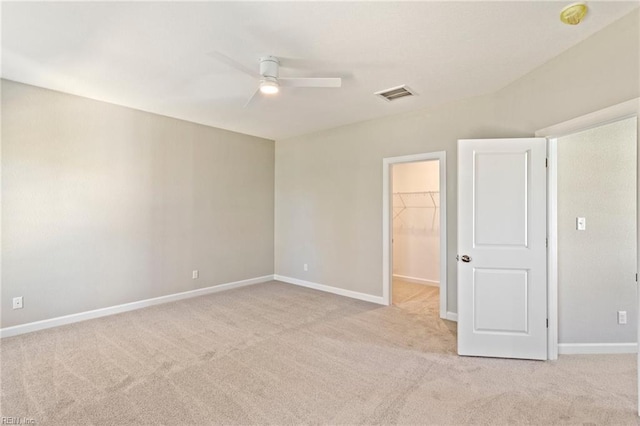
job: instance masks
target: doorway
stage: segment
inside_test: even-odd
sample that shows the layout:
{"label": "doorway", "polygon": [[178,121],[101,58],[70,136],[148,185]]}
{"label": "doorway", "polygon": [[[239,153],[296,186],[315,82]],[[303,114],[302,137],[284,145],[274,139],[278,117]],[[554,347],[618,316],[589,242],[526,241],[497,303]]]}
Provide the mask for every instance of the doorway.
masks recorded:
{"label": "doorway", "polygon": [[440,203],[439,180],[439,163],[436,159],[416,162],[394,164],[392,168],[392,283],[391,304],[410,310],[439,312],[439,272],[440,255],[439,250],[440,230],[439,223]]}
{"label": "doorway", "polygon": [[[604,353],[637,352],[637,345],[603,344],[594,345],[590,344],[574,344],[564,347],[562,351],[559,350],[559,300],[558,261],[559,257],[558,248],[558,236],[559,232],[558,211],[558,139],[636,116],[636,168],[640,161],[638,157],[640,142],[637,117],[640,113],[640,99],[636,98],[583,116],[542,129],[536,132],[536,136],[543,136],[549,140],[548,149],[549,179],[548,210],[549,225],[548,232],[548,293],[549,331],[548,335],[549,359],[553,360],[558,358],[558,353]],[[616,312],[610,312],[606,321],[616,323]],[[636,266],[639,261],[637,257],[640,249],[636,230]],[[636,176],[636,200],[640,198],[638,192],[640,184]],[[640,229],[640,217],[636,211],[636,229]],[[589,231],[591,223],[585,215],[587,231]],[[607,149],[607,141],[602,141],[601,149]],[[635,309],[638,313],[640,302],[636,299]],[[577,232],[577,223],[572,223],[571,227]],[[634,281],[631,285],[635,289],[637,285],[633,276]],[[633,327],[630,317],[627,324]]]}
{"label": "doorway", "polygon": [[555,293],[558,313],[551,331],[556,332],[555,344],[549,358],[554,359],[560,354],[608,353],[633,353],[637,351],[637,285],[636,281],[637,261],[637,117],[619,118],[562,134],[549,140],[550,178],[550,245],[549,282]]}
{"label": "doorway", "polygon": [[558,259],[559,343],[559,353],[579,353],[585,349],[605,343],[605,347],[594,349],[607,352],[612,349],[635,351],[637,312],[635,304],[636,294],[636,117],[632,117],[557,138],[558,179],[557,184],[558,204],[557,215],[558,237]]}
{"label": "doorway", "polygon": [[423,312],[433,311],[441,318],[447,318],[446,230],[446,168],[444,151],[400,157],[384,158],[383,164],[383,299],[387,305],[400,304]]}
{"label": "doorway", "polygon": [[[469,209],[483,207],[477,197],[468,197],[469,187],[463,183],[471,178],[473,191],[482,191],[482,185],[473,184],[473,180],[494,173],[502,161],[506,168],[519,164],[522,169],[535,170],[538,176],[548,163],[548,197],[544,200],[525,197],[525,206],[542,206],[547,209],[547,241],[537,225],[537,231],[524,234],[524,246],[545,248],[547,260],[547,317],[523,322],[526,335],[530,335],[529,324],[546,329],[547,349],[546,357],[538,352],[535,357],[514,355],[512,349],[523,346],[514,344],[495,354],[496,345],[471,345],[480,352],[471,355],[544,359],[558,359],[558,312],[562,313],[566,327],[561,330],[561,353],[636,353],[638,348],[635,339],[638,308],[636,282],[638,247],[637,230],[640,226],[634,194],[638,194],[637,159],[639,101],[635,99],[536,132],[537,138],[528,138],[532,144],[548,141],[547,160],[539,148],[523,150],[522,161],[504,161],[509,151],[517,148],[511,144],[496,147],[487,156],[473,148],[461,157],[460,142],[483,143],[483,149],[491,150],[490,144],[502,144],[509,139],[460,141],[458,152],[458,247],[460,261],[458,271],[458,350],[461,346],[460,339],[467,330],[479,338],[488,336],[488,329],[505,336],[515,336],[514,330],[502,326],[498,320],[508,317],[509,311],[498,312],[492,308],[492,300],[505,301],[505,291],[496,292],[496,298],[487,290],[482,298],[479,292],[480,279],[494,272],[500,275],[485,281],[485,290],[499,286],[506,272],[493,264],[493,272],[481,263],[487,259],[470,251],[478,247],[480,237],[489,247],[498,233],[492,231],[488,240],[485,230],[492,228],[482,225],[479,220],[488,218],[500,224],[500,231],[508,224],[504,220],[496,221],[494,214],[483,215]],[[562,225],[558,216],[559,195],[558,190],[558,140],[564,138],[582,138],[590,128],[602,134],[593,141],[589,160],[582,157],[588,152],[586,145],[578,146],[564,158],[573,165],[587,166],[574,181],[580,184],[589,183],[584,189],[570,185],[565,203],[580,192],[586,201],[580,210],[597,207],[588,214],[595,219],[592,223],[582,212],[568,211],[569,220]],[[582,266],[572,266],[570,274],[583,275],[574,281],[572,295],[565,296],[564,300],[579,301],[570,306],[558,299],[558,258],[571,261],[596,254]],[[559,226],[565,226],[565,238],[572,232],[581,234],[577,250],[565,249],[559,257],[558,242]],[[607,243],[584,241],[591,223],[600,228],[602,216],[609,217],[611,229],[595,229]],[[528,267],[522,275],[522,305],[530,303],[529,289],[533,287]],[[468,165],[468,160],[485,162],[493,153],[504,157],[495,157],[491,167],[484,167],[485,173],[478,173],[478,167]],[[522,182],[522,174],[505,180],[506,172],[500,172],[491,184]],[[626,133],[625,147],[613,147],[614,134]],[[542,312],[543,298],[532,304],[537,312]],[[608,188],[595,190],[600,181],[614,184]],[[601,310],[593,306],[608,299],[607,306]],[[622,244],[630,250],[624,255],[618,256]],[[613,265],[610,273],[603,272],[605,263]],[[539,193],[545,184],[535,179]],[[617,210],[626,212],[625,219],[621,220]],[[465,276],[461,272],[461,267],[472,273]],[[525,144],[527,138],[511,140]],[[480,318],[478,312],[482,308],[486,318]],[[504,287],[515,296],[514,287]],[[571,340],[562,342],[571,333]],[[604,157],[611,157],[605,165]],[[514,320],[507,324],[513,328]],[[620,121],[631,118],[626,124]],[[535,181],[527,178],[524,183]],[[485,196],[485,202],[493,199]],[[504,240],[513,246],[515,242]],[[538,344],[536,350],[545,346]],[[468,299],[473,303],[462,303]],[[591,281],[591,288],[585,287]]]}

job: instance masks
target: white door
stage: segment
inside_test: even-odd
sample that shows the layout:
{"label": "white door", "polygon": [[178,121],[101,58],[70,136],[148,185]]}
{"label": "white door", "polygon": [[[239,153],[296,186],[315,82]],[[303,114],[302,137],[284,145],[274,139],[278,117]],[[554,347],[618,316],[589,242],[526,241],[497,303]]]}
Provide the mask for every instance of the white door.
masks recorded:
{"label": "white door", "polygon": [[534,359],[547,359],[546,206],[546,139],[541,138],[519,139],[459,140],[458,146],[458,353],[462,355]]}

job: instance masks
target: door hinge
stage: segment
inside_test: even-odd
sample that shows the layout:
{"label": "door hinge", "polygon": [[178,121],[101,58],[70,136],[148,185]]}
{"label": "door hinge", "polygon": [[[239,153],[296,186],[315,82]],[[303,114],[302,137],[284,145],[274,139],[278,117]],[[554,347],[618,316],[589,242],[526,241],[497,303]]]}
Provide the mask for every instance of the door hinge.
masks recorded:
{"label": "door hinge", "polygon": [[548,247],[548,238],[546,238],[545,241],[545,246]]}
{"label": "door hinge", "polygon": [[549,328],[549,321],[550,320],[546,319],[546,328]]}
{"label": "door hinge", "polygon": [[638,273],[636,273],[635,277],[635,281],[638,282]]}
{"label": "door hinge", "polygon": [[549,168],[548,167],[548,158],[546,158],[545,161],[545,167]]}

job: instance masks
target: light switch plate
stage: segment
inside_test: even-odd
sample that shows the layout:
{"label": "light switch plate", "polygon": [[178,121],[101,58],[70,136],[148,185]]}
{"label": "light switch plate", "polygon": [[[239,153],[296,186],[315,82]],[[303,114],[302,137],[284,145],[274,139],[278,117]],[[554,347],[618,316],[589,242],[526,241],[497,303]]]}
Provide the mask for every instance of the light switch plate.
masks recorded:
{"label": "light switch plate", "polygon": [[586,218],[584,217],[577,217],[576,220],[576,229],[581,231],[586,230]]}

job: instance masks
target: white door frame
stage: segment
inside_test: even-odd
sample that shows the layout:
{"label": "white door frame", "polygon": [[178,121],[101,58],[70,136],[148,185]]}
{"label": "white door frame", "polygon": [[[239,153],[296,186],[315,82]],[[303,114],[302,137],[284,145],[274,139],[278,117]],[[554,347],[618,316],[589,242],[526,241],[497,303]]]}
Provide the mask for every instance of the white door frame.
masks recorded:
{"label": "white door frame", "polygon": [[[546,137],[548,141],[548,199],[547,203],[548,227],[548,318],[549,322],[548,337],[548,359],[553,360],[558,359],[558,254],[557,247],[558,241],[557,218],[558,207],[557,200],[557,141],[559,137],[575,133],[627,118],[640,115],[640,97],[583,116],[542,129],[534,134],[539,137]],[[639,257],[637,261],[640,265],[640,234],[637,236],[638,244],[637,252]],[[640,202],[639,200],[638,211],[638,232],[640,233]],[[638,172],[638,199],[640,200],[640,174]],[[638,375],[640,380],[640,353],[638,359]],[[640,149],[638,149],[638,163],[640,166]],[[640,297],[637,304],[640,313]],[[640,133],[638,145],[640,148]],[[639,410],[640,408],[640,395],[639,397]]]}
{"label": "white door frame", "polygon": [[394,164],[408,163],[432,160],[439,160],[440,219],[440,318],[447,318],[447,245],[446,208],[447,204],[446,191],[446,151],[383,158],[383,194],[382,213],[383,223],[382,227],[383,263],[383,304],[391,305],[392,267],[393,257],[391,244],[393,231],[392,226],[392,190],[393,190],[391,169]]}

